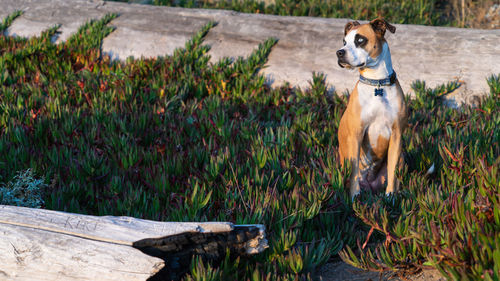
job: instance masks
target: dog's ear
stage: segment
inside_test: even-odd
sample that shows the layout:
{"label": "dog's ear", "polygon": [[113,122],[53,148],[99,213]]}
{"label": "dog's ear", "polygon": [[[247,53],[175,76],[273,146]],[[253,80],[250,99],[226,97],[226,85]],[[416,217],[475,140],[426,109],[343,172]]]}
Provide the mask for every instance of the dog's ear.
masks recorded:
{"label": "dog's ear", "polygon": [[354,22],[349,22],[345,25],[344,34],[344,35],[348,35],[347,34],[353,27],[358,26],[361,24],[357,21],[352,21]]}
{"label": "dog's ear", "polygon": [[381,18],[377,18],[377,19],[371,21],[370,24],[376,34],[381,35],[379,36],[384,37],[386,30],[388,30],[392,33],[395,33],[396,29],[396,27],[387,22],[385,19]]}

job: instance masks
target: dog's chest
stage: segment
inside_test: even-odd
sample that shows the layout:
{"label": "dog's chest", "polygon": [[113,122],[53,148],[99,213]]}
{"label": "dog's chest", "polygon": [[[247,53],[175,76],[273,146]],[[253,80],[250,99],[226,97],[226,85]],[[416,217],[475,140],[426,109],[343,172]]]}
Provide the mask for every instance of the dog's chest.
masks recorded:
{"label": "dog's chest", "polygon": [[382,125],[386,125],[391,126],[396,118],[400,109],[398,93],[396,85],[380,87],[383,89],[383,96],[375,96],[375,87],[361,83],[358,83],[358,98],[361,110],[361,121],[368,126],[373,123],[384,123]]}

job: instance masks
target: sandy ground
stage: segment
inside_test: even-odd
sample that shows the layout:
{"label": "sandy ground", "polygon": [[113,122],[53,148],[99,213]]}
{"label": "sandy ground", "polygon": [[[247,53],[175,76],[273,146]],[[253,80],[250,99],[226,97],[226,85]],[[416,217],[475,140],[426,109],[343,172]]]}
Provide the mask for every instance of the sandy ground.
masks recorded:
{"label": "sandy ground", "polygon": [[[339,261],[340,262],[329,263],[322,267],[319,271],[317,275],[317,280],[324,281],[369,281],[386,280],[403,281],[402,279],[396,278],[389,279],[387,276],[383,276],[376,272],[370,272],[359,269],[351,266],[343,262]],[[446,279],[440,275],[440,273],[436,270],[427,270],[415,276],[408,277],[404,280],[417,281],[445,281]]]}

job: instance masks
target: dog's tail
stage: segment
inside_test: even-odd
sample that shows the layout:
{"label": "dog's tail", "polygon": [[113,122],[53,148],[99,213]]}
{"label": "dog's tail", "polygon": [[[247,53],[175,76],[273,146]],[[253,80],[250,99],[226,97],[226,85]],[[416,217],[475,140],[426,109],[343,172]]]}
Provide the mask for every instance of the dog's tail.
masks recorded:
{"label": "dog's tail", "polygon": [[427,170],[426,175],[426,176],[431,175],[434,173],[436,169],[435,168],[435,163],[432,163],[431,167]]}

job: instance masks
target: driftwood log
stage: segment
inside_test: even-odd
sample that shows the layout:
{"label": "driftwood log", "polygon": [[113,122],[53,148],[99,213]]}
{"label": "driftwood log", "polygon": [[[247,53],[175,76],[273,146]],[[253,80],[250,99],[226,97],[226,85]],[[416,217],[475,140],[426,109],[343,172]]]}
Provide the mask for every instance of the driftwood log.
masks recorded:
{"label": "driftwood log", "polygon": [[[270,36],[279,39],[270,54],[266,67],[260,70],[265,75],[267,83],[276,88],[288,82],[293,87],[309,88],[313,70],[327,75],[326,81],[341,95],[346,90],[351,91],[358,79],[357,75],[339,67],[335,53],[342,45],[343,31],[348,19],[279,16],[259,14],[249,14],[213,9],[198,9],[132,4],[98,0],[0,0],[0,20],[19,9],[25,13],[15,20],[5,33],[11,36],[38,36],[42,31],[61,23],[60,33],[57,37],[58,42],[64,41],[77,31],[80,26],[90,19],[98,19],[109,13],[120,14],[109,25],[117,28],[103,40],[102,53],[124,61],[130,56],[138,58],[171,55],[176,48],[183,48],[186,42],[208,22],[213,21],[218,23],[205,37],[204,44],[211,46],[209,53],[213,63],[224,57],[237,58],[241,56],[246,57]],[[485,78],[500,73],[500,29],[490,30],[399,24],[395,24],[397,30],[395,34],[385,34],[390,46],[393,65],[405,94],[413,94],[412,85],[415,80],[425,81],[427,87],[434,87],[457,79],[461,81],[460,95],[451,97],[458,102],[466,101],[472,96],[487,94],[490,90]]]}
{"label": "driftwood log", "polygon": [[188,270],[193,255],[200,255],[203,259],[216,261],[224,257],[228,251],[233,255],[249,255],[261,252],[267,247],[263,225],[235,225],[225,222],[208,222],[204,223],[188,222],[159,222],[126,217],[103,216],[101,217],[46,210],[0,205],[0,280],[177,280]]}

